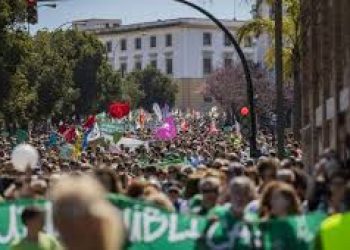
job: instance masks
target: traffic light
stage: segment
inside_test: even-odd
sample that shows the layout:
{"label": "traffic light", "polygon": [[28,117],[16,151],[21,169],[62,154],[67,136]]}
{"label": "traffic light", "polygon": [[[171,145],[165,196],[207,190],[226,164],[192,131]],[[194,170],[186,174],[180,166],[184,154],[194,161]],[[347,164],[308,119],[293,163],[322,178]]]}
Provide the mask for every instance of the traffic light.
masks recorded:
{"label": "traffic light", "polygon": [[27,22],[31,24],[36,24],[38,21],[37,4],[37,0],[27,0]]}
{"label": "traffic light", "polygon": [[251,128],[250,130],[251,125],[251,122],[250,111],[248,107],[245,106],[240,109],[240,124],[241,128],[240,129],[241,133],[244,137],[249,138],[251,133]]}

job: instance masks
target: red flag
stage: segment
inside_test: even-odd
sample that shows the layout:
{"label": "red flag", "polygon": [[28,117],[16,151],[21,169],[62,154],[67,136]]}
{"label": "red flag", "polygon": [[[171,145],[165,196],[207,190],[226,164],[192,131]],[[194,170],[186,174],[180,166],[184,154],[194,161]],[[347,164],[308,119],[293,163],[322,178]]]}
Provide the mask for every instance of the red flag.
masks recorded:
{"label": "red flag", "polygon": [[84,130],[85,129],[89,129],[93,127],[96,121],[96,119],[95,115],[90,115],[87,119],[83,125]]}
{"label": "red flag", "polygon": [[65,131],[63,135],[65,139],[68,143],[70,143],[74,142],[74,141],[76,138],[76,131],[74,126],[70,128]]}
{"label": "red flag", "polygon": [[109,107],[109,113],[113,118],[120,119],[128,115],[130,111],[130,107],[128,103],[116,102],[117,103],[112,103]]}

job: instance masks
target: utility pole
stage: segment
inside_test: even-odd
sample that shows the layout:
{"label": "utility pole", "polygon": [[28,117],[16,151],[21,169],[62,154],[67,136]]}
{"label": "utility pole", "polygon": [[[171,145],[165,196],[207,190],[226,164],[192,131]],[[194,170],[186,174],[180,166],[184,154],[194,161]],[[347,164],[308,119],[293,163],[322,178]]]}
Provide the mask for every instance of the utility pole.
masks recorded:
{"label": "utility pole", "polygon": [[283,78],[283,62],[282,53],[283,43],[282,30],[283,26],[282,19],[283,15],[282,0],[275,0],[275,62],[276,78],[275,76],[276,84],[276,88],[277,100],[276,104],[277,122],[277,143],[278,155],[281,159],[284,155],[284,109]]}

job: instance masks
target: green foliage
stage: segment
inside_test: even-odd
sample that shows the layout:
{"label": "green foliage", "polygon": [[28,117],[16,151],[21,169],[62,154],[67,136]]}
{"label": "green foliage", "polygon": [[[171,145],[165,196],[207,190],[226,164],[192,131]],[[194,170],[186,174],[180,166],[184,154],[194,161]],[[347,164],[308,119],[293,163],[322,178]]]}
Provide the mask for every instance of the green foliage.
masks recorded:
{"label": "green foliage", "polygon": [[100,111],[105,110],[106,110],[109,104],[114,101],[119,100],[122,98],[122,81],[121,74],[118,72],[113,71],[112,67],[108,64],[105,64],[101,65],[97,73],[97,83],[100,89],[99,88],[98,95],[98,99],[99,109]]}
{"label": "green foliage", "polygon": [[3,108],[3,112],[7,120],[15,121],[20,124],[26,124],[29,120],[28,114],[30,113],[30,107],[35,99],[35,93],[31,87],[30,87],[28,82],[24,74],[19,71],[10,77],[10,86],[7,97],[4,101]]}
{"label": "green foliage", "polygon": [[0,0],[0,117],[4,118],[7,124],[14,123],[22,127],[27,125],[28,121],[39,121],[53,116],[60,117],[70,116],[74,113],[85,115],[105,110],[112,101],[128,100],[134,108],[141,105],[151,109],[153,102],[174,104],[177,89],[175,84],[168,78],[155,69],[151,68],[129,74],[126,78],[122,78],[119,72],[114,71],[106,59],[105,46],[93,35],[75,30],[48,32],[50,31],[40,31],[33,37],[29,36],[21,23],[25,14],[25,0]]}
{"label": "green foliage", "polygon": [[153,103],[157,103],[161,105],[167,104],[170,106],[174,106],[176,94],[178,90],[177,85],[167,76],[163,74],[158,70],[151,66],[141,71],[135,71],[127,76],[127,82],[133,82],[137,84],[139,89],[143,94],[138,104],[151,112]]}
{"label": "green foliage", "polygon": [[26,8],[26,4],[25,0],[1,0],[0,3],[0,33],[5,33],[9,30],[7,29],[11,29],[16,25],[17,25],[25,20]]}
{"label": "green foliage", "polygon": [[105,76],[110,77],[106,74],[98,75],[100,71],[100,67],[106,67],[107,62],[105,58],[105,49],[102,44],[95,36],[74,30],[70,30],[66,31],[58,31],[52,34],[53,41],[52,45],[60,56],[69,63],[73,71],[73,76],[74,88],[79,89],[80,96],[74,101],[75,110],[80,114],[89,114],[97,111],[98,107],[100,106],[98,93],[101,89],[101,85],[104,80],[100,77]]}
{"label": "green foliage", "polygon": [[[283,24],[283,36],[284,42],[283,54],[284,78],[291,78],[295,61],[299,59],[301,41],[300,40],[300,0],[283,0],[284,15],[282,20]],[[265,60],[267,64],[270,68],[274,68],[275,59],[274,48],[275,26],[274,20],[267,18],[258,17],[249,22],[241,27],[238,32],[239,40],[247,36],[255,35],[257,36],[263,33],[267,34],[271,37],[273,42],[271,48],[268,49],[265,56]],[[273,7],[274,1],[275,0],[268,0],[267,3]]]}

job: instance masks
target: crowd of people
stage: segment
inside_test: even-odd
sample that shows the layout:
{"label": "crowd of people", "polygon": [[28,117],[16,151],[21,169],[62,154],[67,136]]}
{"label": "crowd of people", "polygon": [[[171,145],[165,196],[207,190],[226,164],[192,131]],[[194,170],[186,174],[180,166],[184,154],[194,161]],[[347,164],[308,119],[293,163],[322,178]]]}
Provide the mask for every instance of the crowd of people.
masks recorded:
{"label": "crowd of people", "polygon": [[[329,150],[323,153],[315,166],[304,166],[303,155],[299,143],[293,140],[291,136],[286,136],[285,157],[281,159],[277,158],[273,135],[264,131],[259,131],[257,139],[260,157],[254,159],[249,157],[249,145],[235,130],[210,132],[207,125],[192,121],[187,132],[178,132],[178,137],[170,141],[151,141],[148,146],[142,146],[132,150],[126,145],[122,145],[117,152],[110,153],[104,146],[89,147],[77,158],[68,160],[59,158],[58,147],[47,147],[48,133],[32,133],[28,142],[39,150],[40,160],[38,166],[23,173],[17,171],[12,165],[10,158],[14,143],[11,137],[2,137],[0,141],[0,203],[23,198],[40,199],[49,199],[53,201],[55,226],[60,234],[59,239],[42,233],[44,213],[37,207],[28,207],[22,214],[22,220],[28,230],[27,237],[13,242],[12,249],[61,249],[64,245],[64,249],[120,249],[127,239],[125,230],[122,224],[120,214],[105,198],[106,194],[119,194],[151,204],[170,212],[203,216],[213,220],[225,220],[229,227],[239,220],[249,221],[267,220],[319,211],[325,212],[333,220],[333,215],[346,214],[350,209],[350,185],[348,161],[340,161],[335,151]],[[324,236],[322,230],[328,231],[336,223],[330,224],[326,221],[327,225],[320,228],[320,233],[315,246],[319,249],[335,249],[330,242],[342,238],[347,231],[340,231],[338,235]],[[149,130],[128,133],[124,136],[147,139],[152,138]],[[177,164],[171,163],[180,160]]]}

